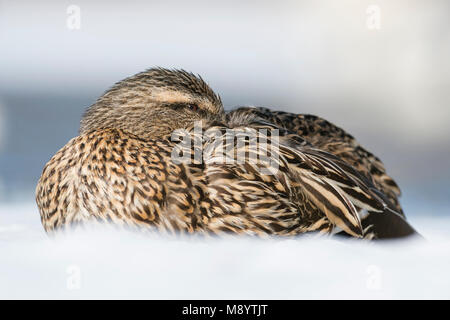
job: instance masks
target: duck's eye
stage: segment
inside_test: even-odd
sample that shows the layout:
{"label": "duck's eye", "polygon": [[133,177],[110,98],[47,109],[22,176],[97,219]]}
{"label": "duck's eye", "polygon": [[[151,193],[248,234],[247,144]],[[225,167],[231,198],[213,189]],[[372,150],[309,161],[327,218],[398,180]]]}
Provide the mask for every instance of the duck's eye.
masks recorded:
{"label": "duck's eye", "polygon": [[188,104],[187,106],[190,110],[195,111],[195,112],[199,110],[199,109],[198,105],[194,104]]}

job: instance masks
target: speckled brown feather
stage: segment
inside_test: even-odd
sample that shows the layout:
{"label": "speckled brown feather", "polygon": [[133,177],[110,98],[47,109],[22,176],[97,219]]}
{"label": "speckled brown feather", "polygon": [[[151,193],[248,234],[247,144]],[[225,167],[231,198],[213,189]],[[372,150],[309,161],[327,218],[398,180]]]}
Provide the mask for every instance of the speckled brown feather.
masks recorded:
{"label": "speckled brown feather", "polygon": [[[217,147],[227,140],[225,134],[219,137],[219,142],[204,141],[203,148],[211,153],[199,164],[174,163],[170,155],[175,145],[168,137],[147,141],[119,130],[103,129],[75,138],[54,156],[45,168],[37,189],[37,199],[45,229],[49,231],[69,225],[82,224],[91,221],[111,222],[129,227],[151,227],[162,232],[174,233],[193,232],[210,234],[239,233],[254,235],[293,235],[310,231],[331,232],[336,224],[353,236],[360,237],[364,234],[356,214],[351,215],[346,198],[333,191],[328,180],[333,170],[322,158],[314,159],[314,150],[306,146],[298,146],[294,149],[282,140],[279,147],[278,169],[275,175],[261,174],[261,166],[270,167],[267,163],[224,164],[215,157]],[[353,180],[339,174],[340,182],[349,185],[354,184]],[[336,211],[341,215],[330,215],[334,205],[341,208]],[[237,133],[247,130],[244,126],[232,129]],[[213,127],[208,129],[225,130],[227,127]],[[304,189],[311,184],[312,190]],[[327,207],[326,203],[331,203],[332,207]],[[323,197],[314,199],[317,194]]]}
{"label": "speckled brown feather", "polygon": [[[383,191],[390,197],[399,193],[394,183],[388,182],[381,162],[356,144],[351,136],[318,118],[281,113],[273,113],[266,109],[240,109],[225,116],[220,100],[201,79],[183,71],[160,69],[153,69],[126,79],[105,93],[85,114],[79,136],[67,143],[45,166],[36,190],[36,198],[44,228],[48,232],[94,222],[108,222],[125,227],[173,234],[188,233],[211,235],[227,233],[264,236],[271,235],[295,235],[308,232],[332,233],[339,229],[354,237],[377,237],[363,229],[358,212],[360,208],[381,213],[386,207]],[[230,143],[227,135],[244,135],[255,129],[278,129],[280,133],[276,149],[271,152],[270,157],[263,157],[256,163],[249,161],[229,163],[223,160],[222,147]],[[171,134],[175,129],[185,129],[193,140],[198,139],[204,152],[201,161],[182,162],[173,160],[173,152],[184,148],[172,141]],[[261,155],[260,150],[245,144],[229,147],[233,154],[243,153]],[[199,134],[193,127],[195,121],[200,121],[204,126]],[[274,162],[277,167],[273,174],[262,173],[261,169],[272,170]],[[275,138],[267,134],[266,139],[272,143]],[[220,133],[212,140],[210,132]],[[188,146],[193,155],[195,146]]]}
{"label": "speckled brown feather", "polygon": [[331,224],[318,216],[311,215],[302,220],[296,205],[286,191],[287,187],[281,185],[277,186],[273,180],[266,179],[250,166],[227,166],[217,165],[175,164],[171,159],[171,154],[174,144],[167,139],[160,139],[153,141],[144,141],[133,135],[115,129],[105,129],[75,138],[56,154],[45,167],[37,189],[37,200],[45,230],[50,231],[69,225],[82,224],[93,221],[111,222],[129,227],[152,227],[162,232],[175,233],[192,232],[213,234],[228,233],[242,233],[254,235],[281,234],[295,234],[311,230],[319,230],[323,227],[331,228]]}
{"label": "speckled brown feather", "polygon": [[355,168],[368,179],[388,197],[396,211],[403,214],[398,198],[401,194],[400,189],[396,183],[386,172],[384,165],[380,159],[365,149],[358,143],[354,137],[335,125],[324,119],[314,115],[296,114],[280,111],[274,111],[266,108],[258,107],[244,107],[233,111],[233,113],[243,113],[249,115],[254,115],[259,117],[297,134],[317,148],[328,152],[338,157]]}

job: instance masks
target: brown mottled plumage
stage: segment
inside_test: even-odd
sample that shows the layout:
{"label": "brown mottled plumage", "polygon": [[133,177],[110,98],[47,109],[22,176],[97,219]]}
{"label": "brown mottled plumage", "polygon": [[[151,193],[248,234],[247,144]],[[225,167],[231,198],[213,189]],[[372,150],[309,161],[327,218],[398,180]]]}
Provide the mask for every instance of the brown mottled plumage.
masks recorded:
{"label": "brown mottled plumage", "polygon": [[[171,233],[275,235],[295,235],[312,231],[327,233],[341,232],[359,238],[382,238],[404,236],[415,232],[402,217],[397,198],[400,192],[394,181],[387,175],[380,160],[359,146],[351,136],[328,122],[317,117],[276,112],[261,108],[241,108],[225,114],[220,99],[202,79],[184,71],[161,69],[149,70],[128,78],[115,85],[87,110],[81,122],[80,135],[67,143],[46,165],[36,190],[36,197],[44,228],[48,232],[70,226],[98,221]],[[264,138],[278,147],[263,158],[260,149],[250,144],[234,145],[234,137],[250,137],[255,130],[264,130]],[[187,146],[181,145],[170,135],[177,129],[183,129],[196,143]],[[246,154],[245,162],[231,162],[223,152],[224,148],[234,154]],[[192,151],[191,162],[174,160],[174,152]],[[268,132],[275,129],[280,131],[277,139]],[[193,158],[200,148],[203,152],[203,158]],[[199,132],[194,126],[195,122],[203,124]],[[257,162],[249,161],[251,154],[258,158]]]}
{"label": "brown mottled plumage", "polygon": [[371,227],[372,235],[379,238],[393,238],[417,234],[405,220],[405,216],[398,200],[401,194],[400,189],[394,180],[387,174],[384,166],[380,159],[362,147],[353,136],[326,120],[313,115],[301,114],[296,114],[280,111],[273,111],[267,108],[255,107],[242,107],[229,114],[237,113],[245,117],[254,116],[274,124],[289,131],[290,134],[299,135],[314,147],[332,154],[354,168],[368,181],[367,185],[372,185],[376,188],[375,192],[384,200],[389,210],[383,214],[361,214],[363,228]]}

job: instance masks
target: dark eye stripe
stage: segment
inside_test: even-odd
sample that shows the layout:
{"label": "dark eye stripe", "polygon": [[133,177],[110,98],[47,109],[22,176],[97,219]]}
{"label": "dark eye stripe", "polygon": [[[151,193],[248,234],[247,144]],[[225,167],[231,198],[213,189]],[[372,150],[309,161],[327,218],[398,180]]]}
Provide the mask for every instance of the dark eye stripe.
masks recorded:
{"label": "dark eye stripe", "polygon": [[200,109],[197,104],[181,103],[172,103],[174,104],[169,104],[168,106],[175,110],[179,110],[187,108],[195,112],[202,112],[204,111]]}
{"label": "dark eye stripe", "polygon": [[175,110],[180,110],[185,108],[187,106],[184,104],[177,103],[173,103],[171,104],[167,104],[166,106],[171,108]]}

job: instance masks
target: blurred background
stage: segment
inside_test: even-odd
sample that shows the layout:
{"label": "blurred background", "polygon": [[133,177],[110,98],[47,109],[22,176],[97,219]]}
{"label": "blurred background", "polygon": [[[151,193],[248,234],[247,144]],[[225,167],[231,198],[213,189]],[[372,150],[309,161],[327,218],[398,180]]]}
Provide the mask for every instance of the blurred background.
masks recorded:
{"label": "blurred background", "polygon": [[128,76],[154,66],[181,68],[200,74],[221,96],[226,108],[241,105],[259,105],[287,111],[319,115],[344,128],[384,161],[389,173],[396,179],[403,191],[402,203],[407,215],[444,215],[450,212],[450,58],[450,31],[448,17],[450,2],[409,0],[273,1],[182,1],[127,1],[122,3],[107,1],[0,1],[0,204],[33,203],[35,186],[45,164],[68,140],[77,135],[80,117],[85,109],[112,84]]}

